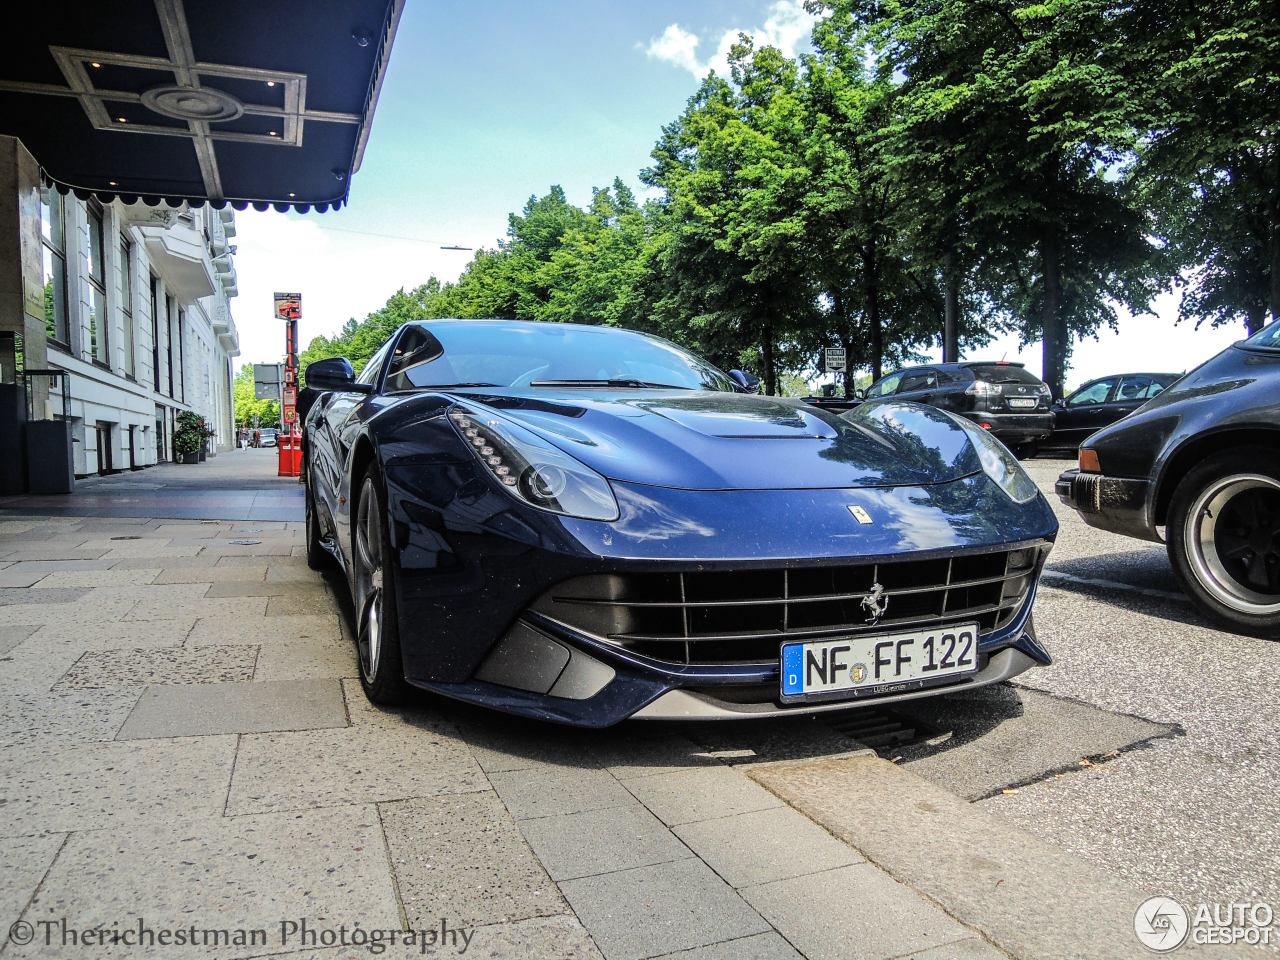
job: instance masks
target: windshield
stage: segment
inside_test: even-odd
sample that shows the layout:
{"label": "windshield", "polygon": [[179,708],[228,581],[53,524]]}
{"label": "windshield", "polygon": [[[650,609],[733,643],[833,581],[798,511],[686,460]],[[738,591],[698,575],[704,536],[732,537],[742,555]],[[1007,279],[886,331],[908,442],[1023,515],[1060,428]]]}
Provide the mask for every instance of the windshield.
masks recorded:
{"label": "windshield", "polygon": [[1012,364],[993,363],[969,367],[976,379],[992,383],[1019,383],[1037,385],[1041,382],[1037,377],[1020,366]]}
{"label": "windshield", "polygon": [[1260,331],[1245,341],[1246,347],[1274,350],[1280,350],[1280,322],[1276,322]]}
{"label": "windshield", "polygon": [[539,388],[558,386],[606,387],[611,386],[661,387],[728,392],[734,389],[733,381],[718,369],[667,341],[630,331],[604,327],[528,323],[450,322],[412,327],[405,330],[390,361],[385,388],[388,392],[464,385]]}

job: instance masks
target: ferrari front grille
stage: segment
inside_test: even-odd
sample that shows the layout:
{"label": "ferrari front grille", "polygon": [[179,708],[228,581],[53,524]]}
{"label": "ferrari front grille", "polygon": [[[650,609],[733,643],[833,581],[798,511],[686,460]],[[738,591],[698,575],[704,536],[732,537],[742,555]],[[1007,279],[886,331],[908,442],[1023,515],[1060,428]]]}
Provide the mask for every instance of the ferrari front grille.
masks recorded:
{"label": "ferrari front grille", "polygon": [[906,630],[934,625],[977,622],[982,635],[1010,624],[1024,604],[1048,546],[1038,543],[1002,551],[964,554],[942,559],[893,561],[875,564],[851,564],[593,575],[565,581],[545,593],[531,609],[573,629],[650,658],[670,663],[702,665],[777,662],[780,641]]}

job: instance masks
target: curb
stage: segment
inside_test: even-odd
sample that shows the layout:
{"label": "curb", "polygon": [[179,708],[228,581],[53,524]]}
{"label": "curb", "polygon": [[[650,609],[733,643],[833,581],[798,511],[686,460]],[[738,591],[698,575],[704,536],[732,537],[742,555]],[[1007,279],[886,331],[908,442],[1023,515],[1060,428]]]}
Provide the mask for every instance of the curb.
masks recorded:
{"label": "curb", "polygon": [[[865,858],[1013,956],[1030,960],[1111,960],[1115,958],[1150,958],[1156,954],[1139,944],[1134,929],[1134,910],[1150,895],[1025,832],[903,768],[868,752],[814,760],[787,760],[739,767],[753,780],[860,852]],[[1254,948],[1205,947],[1187,943],[1170,955],[1194,954],[1222,957],[1258,957]]]}

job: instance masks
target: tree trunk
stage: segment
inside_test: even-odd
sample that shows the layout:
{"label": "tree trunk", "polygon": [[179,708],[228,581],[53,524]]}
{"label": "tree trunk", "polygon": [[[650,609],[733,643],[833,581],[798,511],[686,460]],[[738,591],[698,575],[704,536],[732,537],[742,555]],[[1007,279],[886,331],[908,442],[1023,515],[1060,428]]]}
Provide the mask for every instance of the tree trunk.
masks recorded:
{"label": "tree trunk", "polygon": [[960,277],[957,252],[953,248],[947,252],[943,268],[944,300],[943,339],[943,363],[950,363],[959,361],[958,335],[959,321]]}
{"label": "tree trunk", "polygon": [[841,346],[845,349],[846,366],[843,376],[843,392],[846,399],[852,397],[854,378],[853,369],[854,365],[851,344],[852,339],[847,304],[842,294],[837,292],[832,294],[833,302],[833,311],[837,324],[837,333]]}
{"label": "tree trunk", "polygon": [[762,357],[764,368],[765,394],[772,395],[777,395],[777,384],[773,328],[771,324],[766,324],[763,330]]}
{"label": "tree trunk", "polygon": [[1044,234],[1041,245],[1041,258],[1043,290],[1042,321],[1043,378],[1050,388],[1055,399],[1063,396],[1067,345],[1068,340],[1065,319],[1062,312],[1062,297],[1059,237],[1052,228]]}
{"label": "tree trunk", "polygon": [[[1270,287],[1269,306],[1272,320],[1280,320],[1280,222],[1273,222],[1270,239]],[[1258,329],[1249,329],[1250,336],[1256,333]]]}
{"label": "tree trunk", "polygon": [[864,250],[864,269],[866,281],[866,294],[865,309],[870,338],[871,372],[872,382],[878,381],[882,377],[883,367],[883,333],[880,314],[878,275],[878,258],[875,239],[872,239]]}

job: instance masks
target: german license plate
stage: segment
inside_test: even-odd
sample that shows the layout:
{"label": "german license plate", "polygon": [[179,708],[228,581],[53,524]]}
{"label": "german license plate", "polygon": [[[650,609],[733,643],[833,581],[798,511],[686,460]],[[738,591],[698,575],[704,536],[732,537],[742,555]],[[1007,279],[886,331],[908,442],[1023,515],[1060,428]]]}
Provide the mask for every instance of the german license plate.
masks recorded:
{"label": "german license plate", "polygon": [[1038,400],[1030,398],[1008,398],[1007,403],[1011,408],[1020,409],[1030,409],[1036,407]]}
{"label": "german license plate", "polygon": [[938,681],[977,672],[978,659],[978,628],[976,623],[930,629],[781,645],[781,695],[784,702],[817,697],[834,699],[900,692],[931,686]]}

